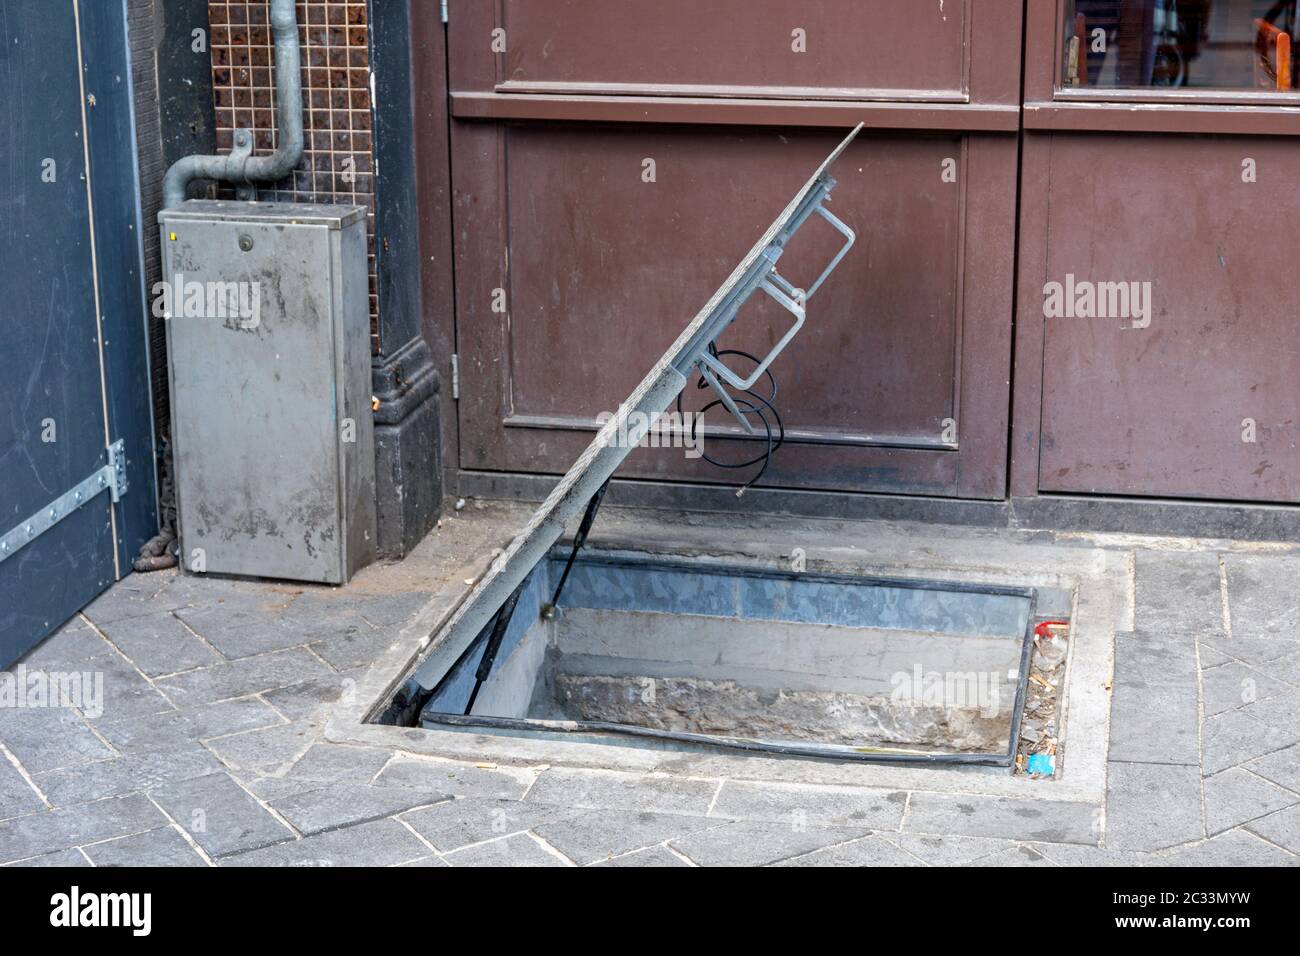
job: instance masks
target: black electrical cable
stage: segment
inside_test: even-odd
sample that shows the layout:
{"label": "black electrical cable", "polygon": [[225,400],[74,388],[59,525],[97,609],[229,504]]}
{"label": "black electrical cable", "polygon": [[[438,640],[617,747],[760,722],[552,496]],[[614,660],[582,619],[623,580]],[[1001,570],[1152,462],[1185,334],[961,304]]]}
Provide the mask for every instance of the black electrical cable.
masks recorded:
{"label": "black electrical cable", "polygon": [[[766,472],[776,451],[785,444],[785,429],[781,417],[774,404],[778,393],[778,384],[770,368],[763,372],[771,387],[769,394],[765,397],[750,389],[740,393],[750,398],[732,397],[734,403],[742,415],[756,415],[765,429],[766,447],[763,453],[743,462],[725,462],[712,458],[701,449],[701,457],[708,463],[720,468],[733,470],[752,467],[761,463],[761,467],[737,492],[738,498],[759,481]],[[710,344],[709,351],[714,358],[731,355],[759,364],[760,360],[750,353],[736,349],[718,350],[715,344]],[[711,409],[725,405],[720,398],[712,401],[696,413],[692,421],[691,432],[692,441],[697,441],[697,432],[702,418]],[[683,415],[682,393],[678,393],[676,404],[678,415]],[[702,389],[709,387],[709,383],[701,376],[695,387]],[[777,428],[775,441],[773,434],[773,424],[765,413],[764,408],[771,414]]]}

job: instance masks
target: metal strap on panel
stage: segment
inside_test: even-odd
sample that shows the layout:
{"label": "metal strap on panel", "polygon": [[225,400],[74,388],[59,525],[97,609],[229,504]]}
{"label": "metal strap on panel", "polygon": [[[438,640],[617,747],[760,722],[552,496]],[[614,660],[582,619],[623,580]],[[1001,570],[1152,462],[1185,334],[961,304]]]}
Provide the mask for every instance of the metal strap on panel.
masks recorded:
{"label": "metal strap on panel", "polygon": [[107,448],[107,463],[61,496],[0,537],[0,563],[105,491],[110,493],[112,502],[118,502],[128,489],[123,441],[119,440]]}

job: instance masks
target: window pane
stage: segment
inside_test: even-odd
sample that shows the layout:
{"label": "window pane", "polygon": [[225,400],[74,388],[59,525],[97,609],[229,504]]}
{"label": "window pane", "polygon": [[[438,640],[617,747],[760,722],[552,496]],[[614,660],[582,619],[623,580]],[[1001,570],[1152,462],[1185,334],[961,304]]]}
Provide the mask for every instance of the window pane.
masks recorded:
{"label": "window pane", "polygon": [[1066,0],[1064,27],[1064,86],[1115,88],[1195,88],[1229,90],[1255,89],[1296,90],[1298,72],[1293,65],[1293,50],[1300,37],[1297,28],[1298,0]]}

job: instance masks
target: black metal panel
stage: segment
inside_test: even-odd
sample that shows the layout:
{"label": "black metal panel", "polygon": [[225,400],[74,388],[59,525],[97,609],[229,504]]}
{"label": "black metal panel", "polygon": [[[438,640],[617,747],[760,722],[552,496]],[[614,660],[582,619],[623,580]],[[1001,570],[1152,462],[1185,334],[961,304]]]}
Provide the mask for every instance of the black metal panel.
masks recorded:
{"label": "black metal panel", "polygon": [[100,0],[94,3],[81,3],[82,52],[86,95],[95,105],[87,110],[95,240],[98,263],[100,307],[103,316],[104,356],[110,440],[124,440],[130,491],[117,506],[117,533],[120,564],[125,574],[141,545],[158,531],[148,337],[148,299],[144,282],[144,224],[141,210],[127,26],[126,0]]}
{"label": "black metal panel", "polygon": [[[144,310],[124,11],[121,1],[81,5],[83,49],[87,54],[84,109],[76,7],[72,0],[4,0],[0,7],[0,114],[6,118],[5,146],[0,152],[0,229],[5,251],[0,270],[0,529],[7,531],[107,463],[91,220],[96,226],[107,377],[117,391],[109,400],[112,425],[131,448],[133,488],[122,504],[119,526],[128,533],[124,553],[153,523],[153,477],[143,328]],[[9,665],[113,582],[115,571],[110,498],[105,492],[0,563],[0,667]],[[90,128],[91,169],[87,171],[84,127]],[[96,186],[93,203],[88,195],[88,179]]]}

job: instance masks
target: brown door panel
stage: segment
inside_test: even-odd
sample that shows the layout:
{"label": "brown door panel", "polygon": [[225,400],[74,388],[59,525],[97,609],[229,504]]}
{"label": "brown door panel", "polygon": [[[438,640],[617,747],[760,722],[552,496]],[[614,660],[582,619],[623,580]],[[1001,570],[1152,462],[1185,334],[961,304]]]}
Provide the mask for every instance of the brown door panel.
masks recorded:
{"label": "brown door panel", "polygon": [[[728,95],[897,99],[917,95],[960,99],[965,91],[966,2],[920,3],[915,0],[833,0],[797,5],[781,0],[657,0],[653,3],[600,0],[503,0],[498,24],[506,31],[509,46],[493,85],[500,91],[724,93]],[[794,52],[801,41],[807,53]]]}
{"label": "brown door panel", "polygon": [[[1073,273],[1077,281],[1150,281],[1152,292],[1151,326],[1133,329],[1131,321],[1065,317],[1045,319],[1040,487],[1046,491],[1129,494],[1295,502],[1300,499],[1300,414],[1294,388],[1300,353],[1293,329],[1297,312],[1293,299],[1277,291],[1294,285],[1295,255],[1290,243],[1294,185],[1300,178],[1300,152],[1286,139],[1176,138],[1157,136],[1098,137],[1056,134],[1051,140],[1046,283]],[[1255,160],[1258,182],[1243,182],[1243,160]]]}
{"label": "brown door panel", "polygon": [[[558,0],[543,6],[505,0],[494,4],[452,3],[449,42],[457,354],[460,370],[458,460],[462,469],[562,473],[590,439],[599,415],[615,409],[834,143],[860,118],[870,127],[833,171],[840,181],[831,208],[860,235],[856,247],[810,304],[807,324],[773,366],[790,445],[775,458],[764,485],[994,498],[1005,495],[1017,157],[1016,128],[1021,5],[1013,0],[790,4]],[[620,473],[643,478],[733,482],[738,475],[670,450],[642,449]],[[719,345],[764,354],[788,326],[787,315],[759,295]],[[780,267],[795,284],[807,284],[836,247],[836,234],[816,220],[801,232]],[[734,461],[760,452],[714,409],[706,417],[709,455]],[[807,30],[809,54],[789,51],[794,28]],[[684,408],[693,412],[707,399],[692,387]],[[821,112],[829,100],[844,116]],[[492,52],[493,30],[506,49]]]}

